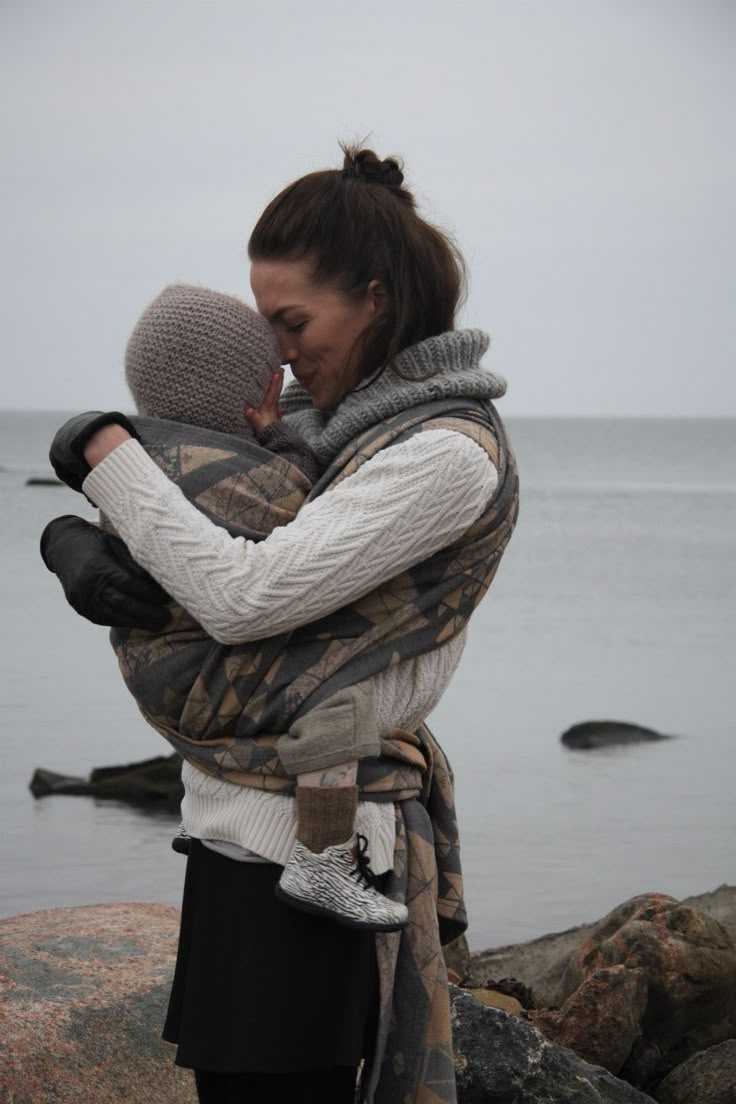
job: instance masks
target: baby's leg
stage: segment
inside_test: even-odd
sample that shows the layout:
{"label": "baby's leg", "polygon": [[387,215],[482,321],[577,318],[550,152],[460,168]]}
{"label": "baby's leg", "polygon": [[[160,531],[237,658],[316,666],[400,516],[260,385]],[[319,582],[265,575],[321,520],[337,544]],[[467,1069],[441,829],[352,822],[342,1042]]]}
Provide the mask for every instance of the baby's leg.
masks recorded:
{"label": "baby's leg", "polygon": [[393,931],[404,926],[408,918],[407,907],[382,896],[375,887],[375,878],[369,866],[366,839],[355,834],[355,821],[358,804],[358,759],[381,754],[372,692],[362,684],[340,691],[293,724],[290,734],[279,739],[278,748],[284,767],[297,776],[297,841],[277,887],[277,895],[287,904],[350,926],[373,931]]}
{"label": "baby's leg", "polygon": [[354,760],[323,769],[297,775],[297,839],[313,852],[321,852],[327,847],[342,843],[351,838],[354,830],[358,799],[357,775],[358,761]]}
{"label": "baby's leg", "polygon": [[353,833],[358,799],[357,775],[358,759],[381,754],[372,694],[365,684],[359,684],[337,692],[294,723],[289,733],[279,740],[278,749],[281,760],[287,771],[297,776],[297,839],[312,851],[318,852],[350,839]]}

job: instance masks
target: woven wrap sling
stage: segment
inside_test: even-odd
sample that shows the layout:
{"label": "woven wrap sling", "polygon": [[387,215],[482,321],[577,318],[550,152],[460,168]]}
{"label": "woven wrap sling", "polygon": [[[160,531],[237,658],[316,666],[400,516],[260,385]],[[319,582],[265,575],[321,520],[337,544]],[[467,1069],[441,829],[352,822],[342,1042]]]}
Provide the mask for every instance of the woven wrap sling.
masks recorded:
{"label": "woven wrap sling", "polygon": [[[338,452],[314,488],[289,462],[254,445],[212,432],[139,418],[143,445],[163,470],[207,516],[233,533],[257,540],[294,517],[301,505],[339,485],[379,451],[418,433],[443,428],[466,434],[485,450],[499,473],[496,491],[480,517],[457,541],[333,614],[279,637],[233,646],[214,643],[182,608],[173,606],[170,626],[160,635],[138,630],[114,630],[111,634],[123,676],[147,720],[195,767],[229,781],[276,792],[293,792],[294,780],[283,770],[274,745],[295,719],[338,690],[445,643],[461,632],[490,585],[515,524],[518,510],[518,476],[502,422],[490,402],[451,398],[414,406],[373,425]],[[359,762],[360,799],[396,802],[397,827],[394,865],[383,892],[408,904],[411,922],[403,932],[376,936],[380,984],[380,1009],[375,1051],[362,1079],[362,1098],[377,1104],[404,1102],[454,1104],[456,1100],[447,981],[441,947],[467,929],[451,769],[441,749],[426,726],[413,733],[395,730],[382,740],[382,755]]]}

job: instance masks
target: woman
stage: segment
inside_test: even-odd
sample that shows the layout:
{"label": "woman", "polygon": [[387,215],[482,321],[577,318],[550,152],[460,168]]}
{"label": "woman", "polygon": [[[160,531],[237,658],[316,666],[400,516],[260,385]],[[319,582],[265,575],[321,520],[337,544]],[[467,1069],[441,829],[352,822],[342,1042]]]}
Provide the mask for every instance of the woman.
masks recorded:
{"label": "woman", "polygon": [[[381,674],[385,727],[414,730],[437,703],[461,656],[467,619],[487,587],[516,520],[514,463],[489,400],[504,393],[504,384],[478,367],[488,339],[476,332],[452,332],[462,286],[462,261],[443,234],[420,218],[395,160],[380,161],[371,151],[346,150],[344,169],[314,173],[287,187],[262,214],[249,242],[253,294],[298,382],[287,390],[281,405],[328,469],[321,492],[293,521],[257,545],[233,539],[188,504],[113,415],[75,419],[58,433],[51,455],[58,472],[106,511],[137,561],[220,642],[237,644],[315,624],[338,639],[370,621],[367,610],[408,609],[402,633],[344,663],[333,679]],[[271,865],[238,862],[196,843],[188,867],[179,958],[165,1036],[179,1043],[177,1062],[194,1067],[201,1100],[285,1099],[351,1101],[357,1065],[375,1046],[376,968],[372,939],[356,932],[328,933],[310,918],[274,913]],[[115,588],[132,585],[120,566],[87,530],[65,519],[45,533],[45,559],[63,578],[70,601],[105,578]],[[261,834],[279,797],[249,793],[192,765],[183,774],[193,818],[218,803],[218,837],[254,858],[252,840],[238,832],[243,806],[260,802]],[[362,1090],[376,1100],[423,1099],[428,1080],[445,1080],[446,1100],[453,1100],[448,1042],[415,1062],[389,1063]],[[397,954],[394,985],[407,989],[420,973],[417,957]],[[412,830],[410,813],[419,802],[406,800],[400,808],[399,838],[426,837],[428,820]],[[103,603],[84,600],[84,613],[104,622]],[[436,954],[433,982],[444,977]],[[417,992],[429,986],[425,965]]]}

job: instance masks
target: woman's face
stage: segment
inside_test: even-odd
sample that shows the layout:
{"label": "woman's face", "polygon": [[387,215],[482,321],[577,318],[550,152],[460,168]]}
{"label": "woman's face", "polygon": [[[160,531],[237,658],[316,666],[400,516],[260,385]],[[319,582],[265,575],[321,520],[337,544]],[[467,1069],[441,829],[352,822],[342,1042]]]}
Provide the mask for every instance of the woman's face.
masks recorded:
{"label": "woman's face", "polygon": [[380,284],[373,280],[362,299],[355,301],[333,286],[315,284],[311,277],[311,266],[307,260],[255,261],[251,267],[251,286],[259,312],[264,315],[274,328],[280,348],[282,363],[289,364],[294,375],[309,392],[313,405],[319,410],[330,410],[337,406],[346,393],[358,384],[356,363],[351,364],[351,354],[358,338],[376,317],[381,305]]}

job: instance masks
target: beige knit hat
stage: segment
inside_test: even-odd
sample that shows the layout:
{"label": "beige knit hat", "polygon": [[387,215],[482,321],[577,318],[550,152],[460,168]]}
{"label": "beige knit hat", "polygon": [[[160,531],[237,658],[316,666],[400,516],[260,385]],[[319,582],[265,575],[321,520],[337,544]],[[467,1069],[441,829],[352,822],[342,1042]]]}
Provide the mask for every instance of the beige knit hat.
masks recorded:
{"label": "beige knit hat", "polygon": [[165,288],[144,311],[128,341],[125,357],[126,379],[140,414],[184,422],[232,434],[251,435],[250,428],[243,415],[244,407],[259,406],[275,371],[280,367],[280,357],[275,335],[265,319],[239,299],[201,287],[173,283]]}

